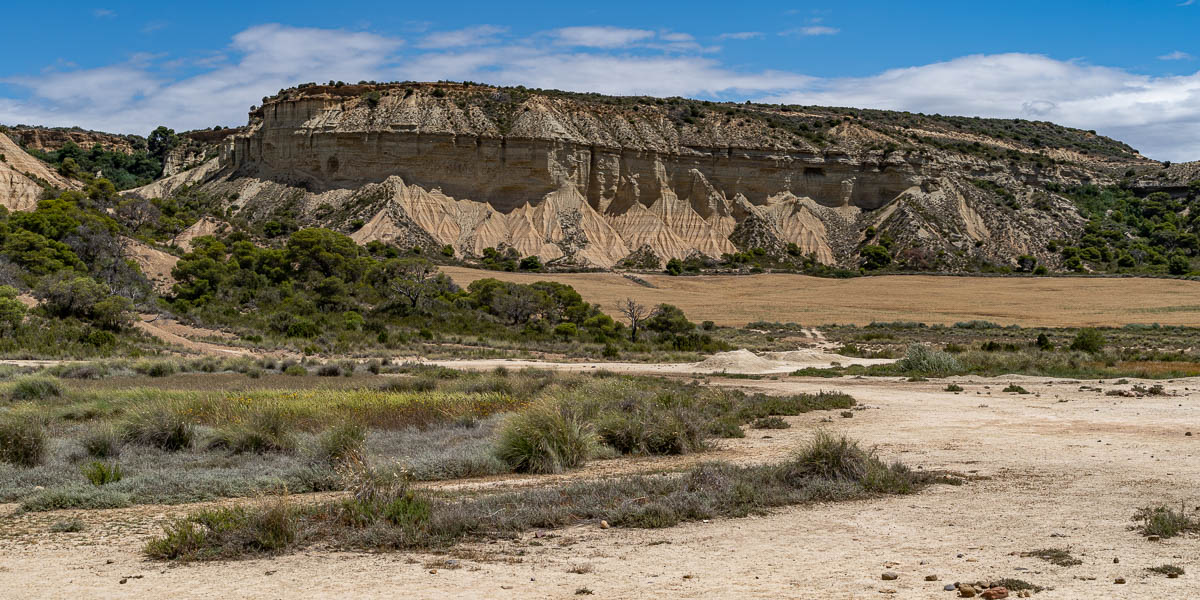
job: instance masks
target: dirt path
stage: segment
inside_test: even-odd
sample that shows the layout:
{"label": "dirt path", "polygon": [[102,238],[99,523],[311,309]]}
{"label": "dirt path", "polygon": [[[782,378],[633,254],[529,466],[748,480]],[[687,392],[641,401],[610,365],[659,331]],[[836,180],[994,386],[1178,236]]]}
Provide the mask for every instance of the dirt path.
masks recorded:
{"label": "dirt path", "polygon": [[[1,517],[0,574],[10,598],[196,597],[207,598],[347,597],[568,598],[584,586],[604,598],[952,598],[940,588],[949,581],[1011,576],[1054,588],[1038,598],[1182,598],[1191,596],[1200,567],[1200,536],[1149,542],[1128,528],[1135,509],[1156,503],[1200,505],[1200,378],[1166,383],[1172,396],[1136,398],[1109,397],[1069,381],[1012,377],[995,379],[959,378],[964,394],[943,392],[945,381],[915,382],[879,379],[735,381],[740,386],[780,393],[840,388],[866,405],[849,419],[817,413],[790,418],[792,430],[750,431],[746,439],[723,442],[726,449],[704,456],[658,461],[647,459],[597,462],[571,477],[610,476],[638,468],[674,466],[700,458],[755,462],[782,458],[817,425],[847,433],[916,468],[953,470],[981,477],[965,486],[936,486],[918,495],[778,510],[769,516],[689,524],[665,530],[625,530],[578,527],[550,533],[550,537],[460,547],[451,554],[462,569],[432,564],[445,558],[401,553],[363,554],[314,550],[270,559],[178,566],[142,560],[139,547],[165,515],[183,511],[179,506],[85,512],[94,527],[82,534],[44,534],[48,524],[67,515],[54,513]],[[1062,568],[1019,553],[1049,547],[1065,547],[1084,564]],[[1144,570],[1167,562],[1183,566],[1189,573],[1174,581]],[[998,391],[1013,380],[1034,393],[1021,396]],[[519,485],[529,478],[511,477],[469,485]],[[885,569],[901,575],[897,581],[879,581]],[[590,565],[589,574],[567,572],[579,565]],[[941,581],[923,581],[931,573]]]}
{"label": "dirt path", "polygon": [[151,314],[143,314],[135,324],[138,329],[169,344],[176,346],[186,351],[207,355],[228,356],[253,356],[254,352],[248,349],[201,341],[193,339],[203,337],[214,337],[228,339],[234,339],[233,335],[222,331],[193,327],[179,322],[173,319],[165,318]]}
{"label": "dirt path", "polygon": [[518,359],[459,359],[422,361],[455,369],[484,371],[502,367],[511,369],[538,368],[576,372],[588,372],[598,370],[606,370],[619,373],[658,375],[705,375],[722,373],[737,374],[787,374],[803,368],[829,368],[835,365],[870,365],[893,363],[895,359],[875,359],[850,357],[831,353],[823,348],[779,352],[768,352],[760,355],[744,350],[717,353],[698,362],[688,363],[574,362],[554,362]]}

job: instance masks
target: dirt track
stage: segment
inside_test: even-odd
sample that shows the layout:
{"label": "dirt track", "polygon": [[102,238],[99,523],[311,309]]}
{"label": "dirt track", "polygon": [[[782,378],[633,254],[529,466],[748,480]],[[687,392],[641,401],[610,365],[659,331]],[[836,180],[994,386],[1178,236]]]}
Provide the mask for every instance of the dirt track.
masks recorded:
{"label": "dirt track", "polygon": [[599,303],[608,314],[617,315],[616,304],[629,296],[650,306],[665,302],[679,306],[692,321],[711,320],[720,325],[741,326],[753,321],[794,322],[812,326],[835,323],[865,325],[873,321],[916,321],[934,325],[981,319],[1008,325],[1063,327],[1088,326],[1120,326],[1131,323],[1158,323],[1166,325],[1200,325],[1200,281],[1134,278],[886,276],[833,279],[787,274],[768,274],[737,276],[695,276],[637,275],[652,287],[639,284],[616,273],[512,273],[453,267],[441,268],[461,286],[485,277],[524,283],[548,279],[571,285],[589,302]]}
{"label": "dirt track", "polygon": [[[603,598],[780,598],[951,598],[941,587],[949,581],[1012,576],[1055,589],[1038,598],[1188,598],[1200,569],[1200,539],[1194,536],[1151,543],[1129,529],[1131,515],[1139,507],[1158,503],[1200,505],[1200,378],[1169,383],[1170,397],[1118,398],[1079,389],[1081,383],[1009,376],[998,379],[962,378],[965,394],[941,392],[944,381],[914,383],[879,379],[737,381],[732,384],[783,393],[835,388],[850,392],[868,407],[848,419],[817,413],[791,418],[792,430],[749,433],[747,439],[724,442],[725,450],[690,457],[595,462],[569,477],[609,476],[641,468],[676,467],[706,458],[758,463],[783,457],[816,426],[825,426],[878,446],[883,455],[921,468],[949,469],[981,478],[962,487],[936,486],[913,496],[778,510],[765,517],[695,523],[664,530],[604,530],[587,525],[553,533],[554,537],[461,547],[455,554],[462,568],[430,570],[429,562],[446,558],[395,553],[361,554],[312,551],[271,559],[174,567],[141,559],[139,546],[165,514],[182,509],[154,507],[83,513],[95,526],[82,534],[47,534],[45,528],[65,513],[3,517],[8,534],[0,540],[0,572],[13,598],[142,597],[270,598],[279,597],[355,597],[566,598],[585,586]],[[1059,568],[1019,552],[1064,546],[1084,564]],[[1183,566],[1189,573],[1174,581],[1144,570],[1167,562]],[[1016,395],[998,391],[1013,380],[1036,394]],[[527,476],[479,482],[484,485],[529,483]],[[591,564],[592,573],[571,574],[569,567]],[[885,569],[901,574],[897,581],[879,581]],[[942,581],[924,582],[926,574],[937,574]]]}

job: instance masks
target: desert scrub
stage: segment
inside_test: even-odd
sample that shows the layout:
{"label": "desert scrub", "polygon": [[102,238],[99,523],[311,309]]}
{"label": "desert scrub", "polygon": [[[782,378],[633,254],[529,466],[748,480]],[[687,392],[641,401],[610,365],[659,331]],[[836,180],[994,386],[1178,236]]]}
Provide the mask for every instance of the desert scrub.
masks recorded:
{"label": "desert scrub", "polygon": [[755,420],[751,426],[755,429],[786,429],[791,427],[790,423],[778,416],[772,416],[770,417],[763,417]]}
{"label": "desert scrub", "polygon": [[583,465],[596,451],[597,439],[591,424],[586,422],[576,409],[564,402],[548,399],[537,402],[521,412],[514,414],[502,425],[496,447],[496,455],[515,471],[535,473],[556,473]]}
{"label": "desert scrub", "polygon": [[30,377],[18,380],[14,383],[8,395],[11,400],[21,402],[35,402],[63,396],[62,386],[55,380],[43,377]]}
{"label": "desert scrub", "polygon": [[366,436],[366,430],[363,426],[356,423],[347,422],[336,425],[322,433],[318,440],[318,459],[332,465],[339,465],[351,459],[358,459],[364,452]]}
{"label": "desert scrub", "polygon": [[1200,531],[1200,521],[1194,514],[1189,514],[1182,505],[1178,510],[1165,506],[1141,508],[1134,516],[1134,521],[1138,523],[1138,529],[1144,536],[1157,536],[1163,539],[1173,537],[1189,532]]}
{"label": "desert scrub", "polygon": [[0,421],[0,461],[23,467],[35,467],[43,461],[47,443],[45,427],[40,420],[31,416],[9,416]]}
{"label": "desert scrub", "polygon": [[[279,508],[267,507],[198,512],[165,526],[163,534],[146,545],[145,553],[152,558],[190,560],[243,558],[297,549],[316,542],[325,547],[366,550],[399,549],[437,550],[461,541],[510,536],[532,529],[552,528],[602,520],[619,527],[657,528],[704,519],[761,514],[773,507],[911,493],[942,478],[936,473],[917,473],[899,464],[890,465],[852,441],[822,433],[799,450],[790,460],[777,464],[743,467],[711,462],[674,476],[633,476],[490,494],[462,493],[425,498],[404,485],[355,484],[353,498],[294,507],[288,531],[298,532],[283,549],[277,544],[260,544],[262,513]],[[271,541],[289,538],[275,535]]]}
{"label": "desert scrub", "polygon": [[123,440],[117,429],[110,424],[105,423],[94,426],[84,434],[80,440],[80,444],[84,452],[89,456],[95,458],[113,458],[119,456]]}
{"label": "desert scrub", "polygon": [[1031,393],[1024,388],[1016,384],[1011,384],[1007,386],[1001,391],[1008,393],[1014,393],[1024,395]]}
{"label": "desert scrub", "polygon": [[1068,549],[1058,548],[1048,548],[1022,553],[1022,556],[1029,556],[1039,558],[1056,565],[1066,567],[1079,565],[1083,562],[1071,555]]}
{"label": "desert scrub", "polygon": [[180,451],[191,447],[195,437],[195,427],[190,417],[183,408],[167,402],[159,402],[136,408],[120,426],[121,437],[126,442],[154,447],[168,451]]}
{"label": "desert scrub", "polygon": [[1185,568],[1172,564],[1164,564],[1156,567],[1148,567],[1147,571],[1158,574],[1164,575],[1170,578],[1176,578],[1185,574]]}
{"label": "desert scrub", "polygon": [[80,469],[83,474],[92,485],[99,486],[117,482],[121,480],[123,476],[122,470],[119,464],[115,463],[110,464],[99,461],[93,461]]}
{"label": "desert scrub", "polygon": [[909,346],[905,357],[895,364],[904,373],[915,375],[932,376],[944,376],[958,373],[963,370],[962,364],[956,357],[948,353],[936,350],[926,344],[913,344]]}
{"label": "desert scrub", "polygon": [[235,453],[291,452],[297,447],[293,432],[294,424],[290,415],[279,405],[273,403],[255,407],[252,413],[242,422],[234,422],[218,431],[207,443],[209,449],[225,449]]}
{"label": "desert scrub", "polygon": [[951,383],[947,385],[944,389],[944,391],[951,392],[961,392],[965,390],[961,385]]}

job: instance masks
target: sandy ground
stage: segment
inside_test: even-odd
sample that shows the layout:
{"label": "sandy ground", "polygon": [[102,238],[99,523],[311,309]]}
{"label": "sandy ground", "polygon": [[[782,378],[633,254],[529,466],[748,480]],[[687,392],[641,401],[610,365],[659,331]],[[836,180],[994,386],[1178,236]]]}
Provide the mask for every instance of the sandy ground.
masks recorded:
{"label": "sandy ground", "polygon": [[564,371],[587,372],[598,370],[607,370],[613,372],[656,375],[729,374],[785,374],[804,368],[829,368],[835,365],[869,365],[893,363],[896,359],[876,359],[849,357],[815,349],[806,349],[784,352],[769,352],[760,356],[744,349],[734,351],[717,353],[699,362],[682,363],[580,362],[552,362],[518,359],[463,359],[422,361],[455,369],[480,371],[504,367],[511,369],[532,368],[547,368]]}
{"label": "sandy ground", "polygon": [[[768,516],[688,524],[665,530],[604,530],[589,524],[517,541],[464,545],[448,556],[342,553],[318,549],[270,559],[178,566],[144,560],[138,549],[164,518],[187,507],[149,507],[81,513],[91,525],[86,533],[50,534],[45,527],[71,512],[11,515],[12,505],[0,509],[0,574],[5,598],[281,598],[285,597],[566,598],[585,586],[601,598],[952,598],[944,583],[1011,576],[1054,588],[1038,598],[1191,598],[1200,568],[1200,536],[1149,542],[1129,528],[1135,509],[1156,503],[1200,505],[1200,378],[1165,383],[1172,396],[1135,398],[1107,397],[1074,381],[1008,377],[956,379],[967,391],[958,394],[943,392],[946,381],[908,382],[891,379],[733,381],[729,384],[779,393],[837,388],[852,394],[866,407],[847,419],[821,412],[790,418],[792,430],[750,431],[746,439],[724,441],[720,450],[692,457],[600,461],[565,477],[605,477],[636,469],[683,466],[696,460],[771,461],[784,456],[818,426],[847,433],[916,468],[952,470],[975,478],[965,486],[935,486],[916,495],[776,510]],[[1050,547],[1068,547],[1084,564],[1062,568],[1019,553]],[[1189,572],[1178,580],[1150,574],[1144,569],[1166,563],[1181,565]],[[532,478],[512,477],[440,485],[520,485]],[[999,392],[1011,380],[1035,393],[1023,396]],[[897,581],[879,580],[886,569],[900,574]],[[583,564],[592,569],[583,575],[567,571]],[[452,568],[435,563],[448,558],[458,561]],[[1106,390],[1119,386],[1086,382]]]}
{"label": "sandy ground", "polygon": [[679,306],[692,321],[711,320],[720,325],[739,326],[759,320],[817,325],[836,323],[866,325],[873,321],[917,321],[929,324],[944,324],[979,319],[1010,325],[1067,327],[1082,326],[1119,326],[1131,323],[1152,323],[1200,326],[1200,281],[1136,278],[1015,277],[887,276],[834,279],[788,274],[677,277],[643,274],[637,276],[654,287],[642,286],[617,273],[510,273],[454,267],[441,268],[463,287],[475,280],[488,277],[524,283],[549,279],[573,286],[586,300],[600,304],[606,313],[617,316],[616,304],[629,296],[650,306],[665,302]]}

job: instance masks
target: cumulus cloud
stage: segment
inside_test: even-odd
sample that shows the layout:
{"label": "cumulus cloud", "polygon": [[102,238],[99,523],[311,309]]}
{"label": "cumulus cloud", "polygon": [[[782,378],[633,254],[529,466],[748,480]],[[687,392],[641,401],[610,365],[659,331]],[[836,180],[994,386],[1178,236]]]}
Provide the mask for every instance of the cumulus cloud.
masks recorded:
{"label": "cumulus cloud", "polygon": [[1171,61],[1178,60],[1191,60],[1194,58],[1191,54],[1177,50],[1158,57],[1159,60]]}
{"label": "cumulus cloud", "polygon": [[751,70],[729,66],[686,33],[601,27],[561,28],[520,39],[489,26],[418,35],[415,43],[367,32],[261,25],[237,33],[228,45],[201,59],[140,55],[118,64],[84,70],[61,64],[40,74],[0,79],[24,92],[20,97],[0,98],[0,123],[33,123],[145,134],[159,124],[184,129],[245,123],[247,108],[276,91],[305,81],[412,80],[468,80],[623,95],[681,96],[890,109],[918,112],[1048,120],[1123,139],[1154,158],[1179,161],[1200,159],[1200,73],[1178,76],[1148,76],[1114,68],[1027,54],[976,55],[853,78],[821,78],[781,70]]}
{"label": "cumulus cloud", "polygon": [[781,35],[806,36],[804,37],[828,35],[834,35],[840,32],[840,29],[832,27],[820,25],[810,25],[808,26],[787,30],[781,33]]}
{"label": "cumulus cloud", "polygon": [[549,33],[559,45],[568,46],[598,48],[619,48],[638,42],[644,41],[654,37],[656,32],[649,30],[621,28],[608,26],[578,26],[556,29]]}
{"label": "cumulus cloud", "polygon": [[1046,120],[1074,127],[1092,129],[1128,142],[1153,157],[1174,160],[1194,160],[1200,157],[1200,75],[1155,77],[1130,73],[1120,69],[1052,59],[1043,55],[1015,54],[975,55],[923,66],[890,70],[871,77],[822,79],[800,89],[768,98],[776,102],[864,107],[934,113]]}
{"label": "cumulus cloud", "polygon": [[763,32],[751,31],[744,32],[733,32],[720,34],[717,39],[724,39],[745,40],[759,38],[763,36]]}
{"label": "cumulus cloud", "polygon": [[422,48],[447,48],[482,45],[493,43],[498,40],[497,36],[508,31],[507,27],[492,25],[480,25],[456,30],[431,33],[421,40],[418,46]]}

